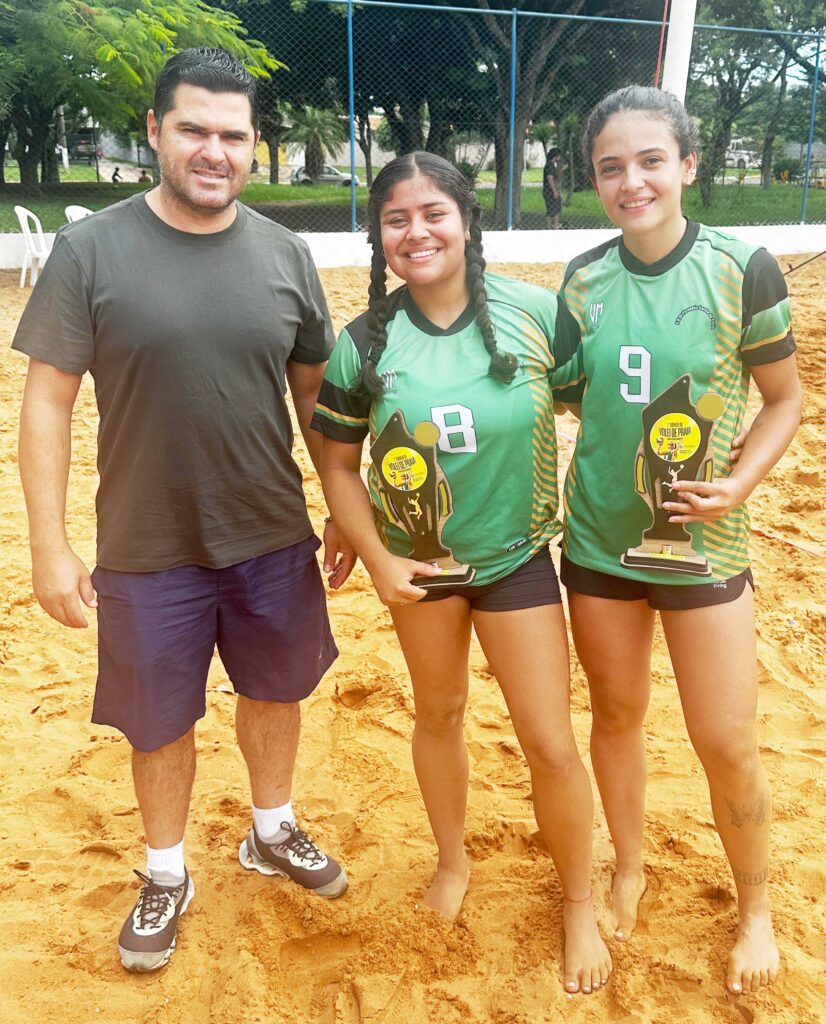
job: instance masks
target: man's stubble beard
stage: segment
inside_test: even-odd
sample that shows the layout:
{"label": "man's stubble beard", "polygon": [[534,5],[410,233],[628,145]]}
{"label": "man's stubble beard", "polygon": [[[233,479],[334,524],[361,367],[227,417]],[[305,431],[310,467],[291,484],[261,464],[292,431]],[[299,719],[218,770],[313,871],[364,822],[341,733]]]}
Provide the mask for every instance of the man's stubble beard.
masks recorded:
{"label": "man's stubble beard", "polygon": [[[169,173],[162,155],[158,151],[158,162],[160,174],[160,187],[169,201],[183,210],[202,216],[211,213],[219,215],[233,205],[248,179],[249,175],[239,176],[231,171],[225,180],[230,187],[228,197],[224,200],[203,203],[195,201],[184,186],[187,174],[192,168],[188,165],[183,175],[184,181],[179,182],[177,173]],[[220,200],[216,194],[215,200]]]}

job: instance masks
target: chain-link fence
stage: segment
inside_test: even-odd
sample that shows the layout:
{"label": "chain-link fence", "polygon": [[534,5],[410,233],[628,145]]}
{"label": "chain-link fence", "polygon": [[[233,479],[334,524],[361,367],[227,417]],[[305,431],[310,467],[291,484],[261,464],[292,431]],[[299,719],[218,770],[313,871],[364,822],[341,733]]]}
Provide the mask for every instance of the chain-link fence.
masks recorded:
{"label": "chain-link fence", "polygon": [[[449,158],[475,179],[486,228],[607,227],[579,150],[581,128],[590,108],[608,91],[630,83],[653,84],[661,77],[664,33],[661,0],[636,0],[625,6],[637,19],[576,17],[571,3],[525,0],[519,10],[450,6],[437,0],[414,4],[320,0],[216,0],[249,38],[261,43],[284,66],[261,80],[262,136],[243,201],[297,231],[351,231],[364,227],[368,187],[378,169],[395,155],[423,148]],[[696,26],[686,104],[701,126],[702,146],[699,180],[685,198],[688,215],[710,224],[826,223],[826,124],[819,73],[822,37],[816,33]],[[141,129],[142,110],[125,119],[114,105],[97,102],[88,79],[71,101],[53,107],[38,133],[27,133],[22,119],[2,116],[3,64],[0,60],[0,139],[5,157],[0,192],[0,230],[17,230],[11,207],[22,197],[52,231],[64,221],[64,205],[79,204],[96,209],[152,184],[157,172]]]}

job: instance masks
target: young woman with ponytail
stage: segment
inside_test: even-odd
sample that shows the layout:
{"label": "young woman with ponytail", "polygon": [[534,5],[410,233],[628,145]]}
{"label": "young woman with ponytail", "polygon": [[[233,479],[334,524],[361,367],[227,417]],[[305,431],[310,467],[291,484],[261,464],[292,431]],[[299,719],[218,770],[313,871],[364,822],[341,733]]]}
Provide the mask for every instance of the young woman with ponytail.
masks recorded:
{"label": "young woman with ponytail", "polygon": [[[561,290],[581,337],[574,357],[552,374],[556,396],[581,413],[581,425],[565,488],[565,527],[561,573],[568,595],[573,637],[590,686],[592,712],[591,757],[617,859],[612,888],[615,940],[630,939],[647,881],[643,862],[646,809],[646,723],[655,619],[659,613],[689,736],[706,775],[716,829],[729,862],[738,902],[738,933],[727,962],[726,985],[732,995],[752,992],[774,980],[781,966],[768,903],[771,797],[760,755],[753,582],[748,551],[749,521],[745,500],[787,448],[801,417],[801,400],[786,283],[773,257],[763,248],[685,218],[680,204],[697,171],[697,128],[673,95],[651,87],[629,86],[603,97],[586,120],[582,153],[604,210],[622,234],[571,261]],[[763,400],[733,469],[730,448],[743,423],[751,379]]]}
{"label": "young woman with ponytail", "polygon": [[[553,405],[547,375],[572,352],[567,316],[552,292],[485,272],[479,208],[472,186],[450,163],[430,153],[413,153],[392,161],[377,175],[369,200],[369,237],[373,250],[368,310],[342,331],[329,364],[312,425],[324,434],[322,481],[332,516],[359,554],[392,617],[412,679],[416,713],[413,741],[414,766],[438,850],[438,863],[424,903],[449,919],[458,915],[470,881],[464,836],[469,763],[463,737],[470,637],[473,627],[501,688],[530,771],[535,815],[561,880],[565,942],[563,979],[566,992],[594,992],[607,981],[612,963],[597,926],[591,895],[592,792],[570,728],[568,642],[549,542],[559,532]],[[471,567],[476,576],[464,583],[429,586],[442,575],[438,565],[412,559],[410,535],[399,527],[398,493],[416,494],[406,505],[409,514],[439,519],[439,541],[457,563]],[[374,464],[364,485],[360,473],[364,440],[375,442],[393,416],[407,431],[395,505]],[[435,456],[439,498],[428,506],[425,482]],[[388,295],[387,266],[405,283]]]}

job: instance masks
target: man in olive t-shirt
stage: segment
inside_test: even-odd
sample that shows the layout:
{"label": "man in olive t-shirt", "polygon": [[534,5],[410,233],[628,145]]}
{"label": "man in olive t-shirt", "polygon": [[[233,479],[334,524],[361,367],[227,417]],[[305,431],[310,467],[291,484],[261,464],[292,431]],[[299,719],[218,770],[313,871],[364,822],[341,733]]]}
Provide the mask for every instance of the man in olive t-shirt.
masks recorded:
{"label": "man in olive t-shirt", "polygon": [[[161,72],[148,122],[149,141],[158,156],[162,184],[61,230],[15,335],[14,347],[31,357],[21,417],[21,472],[29,513],[35,595],[48,613],[67,626],[84,627],[83,604],[98,609],[99,669],[92,720],[121,729],[133,747],[133,775],[147,840],[147,867],[140,894],[119,935],[119,956],[128,970],[151,971],[166,963],[174,950],[178,922],[195,890],[184,863],[183,838],[195,767],[194,724],[205,712],[205,680],[216,643],[238,697],[235,727],[252,783],[253,825],[238,854],[243,867],[286,876],[324,897],[341,896],[348,884],[343,870],[296,825],[289,797],[299,730],[299,707],[336,656],[298,467],[291,456],[293,434],[285,394],[289,387],[310,455],[317,463],[318,437],[308,427],[333,338],[323,293],[305,243],[235,201],[248,176],[258,135],[255,85],[249,74],[224,51],[198,48],[175,55]],[[64,521],[72,411],[82,376],[88,370],[94,379],[100,416],[97,568],[92,576],[69,546]],[[343,584],[355,559],[330,522],[325,531],[325,567],[333,587]]]}

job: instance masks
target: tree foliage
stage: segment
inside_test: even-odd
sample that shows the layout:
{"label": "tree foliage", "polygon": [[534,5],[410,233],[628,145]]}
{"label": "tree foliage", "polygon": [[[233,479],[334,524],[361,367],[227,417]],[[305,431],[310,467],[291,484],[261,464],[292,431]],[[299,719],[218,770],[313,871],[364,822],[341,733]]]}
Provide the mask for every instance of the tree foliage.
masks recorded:
{"label": "tree foliage", "polygon": [[[761,152],[762,184],[769,186],[775,145],[784,125],[799,134],[795,142],[808,135],[808,123],[790,128],[788,99],[791,95],[798,104],[801,91],[799,81],[809,77],[812,42],[808,38],[774,34],[748,34],[735,31],[697,30],[692,55],[692,73],[687,100],[690,111],[700,119],[702,147],[699,181],[704,207],[711,205],[715,177],[722,168],[734,131],[751,134]],[[753,27],[788,32],[822,31],[826,14],[823,0],[783,0],[779,3],[770,3],[766,0],[704,0],[698,11],[698,21],[723,26]],[[799,84],[790,90],[790,78]]]}
{"label": "tree foliage", "polygon": [[197,0],[6,0],[0,7],[0,50],[14,58],[0,61],[0,115],[16,133],[15,155],[20,165],[22,183],[36,189],[38,182],[38,167],[43,161],[46,147],[54,140],[55,112],[61,104],[82,107],[114,124],[135,124],[151,103],[154,78],[170,55],[191,45],[220,46],[232,53],[255,75],[266,76],[280,65],[260,43],[246,39],[247,32],[238,17]]}
{"label": "tree foliage", "polygon": [[306,105],[298,108],[286,107],[285,116],[291,124],[282,137],[290,146],[304,149],[304,167],[308,176],[315,181],[320,177],[323,169],[325,153],[333,158],[346,137],[346,121],[337,109],[325,109]]}

